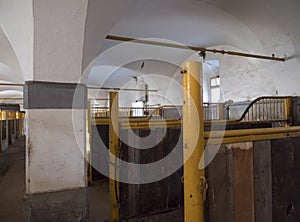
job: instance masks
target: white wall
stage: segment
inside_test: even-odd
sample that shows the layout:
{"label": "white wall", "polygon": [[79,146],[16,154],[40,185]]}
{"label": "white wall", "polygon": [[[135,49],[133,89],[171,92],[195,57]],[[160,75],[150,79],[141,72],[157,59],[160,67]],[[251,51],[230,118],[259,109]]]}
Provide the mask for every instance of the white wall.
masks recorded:
{"label": "white wall", "polygon": [[[261,96],[291,95],[300,95],[300,88],[298,87],[299,77],[297,70],[300,68],[300,64],[296,59],[292,59],[285,62],[262,60],[232,56],[211,54],[208,54],[207,59],[218,59],[220,62],[220,70],[219,70],[221,81],[221,101],[225,102],[229,100],[238,101],[249,101]],[[240,49],[228,46],[215,46],[215,48],[230,50],[241,51]]]}
{"label": "white wall", "polygon": [[[85,118],[86,110],[42,110],[30,110],[27,114],[27,119],[26,130],[27,134],[26,141],[27,146],[26,153],[26,193],[30,194],[55,191],[69,189],[74,189],[86,186],[85,155],[84,151],[85,145]],[[73,115],[76,120],[76,127],[73,129],[74,120]]]}

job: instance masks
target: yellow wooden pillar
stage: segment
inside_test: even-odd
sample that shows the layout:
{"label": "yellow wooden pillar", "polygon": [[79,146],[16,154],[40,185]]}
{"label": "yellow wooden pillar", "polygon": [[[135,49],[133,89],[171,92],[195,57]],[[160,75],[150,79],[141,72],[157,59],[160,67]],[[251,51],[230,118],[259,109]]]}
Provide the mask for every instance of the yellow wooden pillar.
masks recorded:
{"label": "yellow wooden pillar", "polygon": [[286,122],[286,126],[292,125],[292,117],[291,113],[292,109],[292,97],[287,97],[289,98],[284,99],[284,113],[285,117],[284,117],[287,123]]}
{"label": "yellow wooden pillar", "polygon": [[14,111],[13,120],[14,134],[16,137],[17,140],[17,115],[16,117],[17,113],[15,112]]}
{"label": "yellow wooden pillar", "polygon": [[25,122],[26,114],[23,113],[22,116],[22,122],[21,120],[22,123],[21,124],[22,134],[24,137],[25,133]]}
{"label": "yellow wooden pillar", "polygon": [[3,151],[2,150],[2,140],[3,142],[2,137],[2,118],[3,120],[2,116],[2,112],[0,109],[0,155]]}
{"label": "yellow wooden pillar", "polygon": [[185,161],[184,168],[184,174],[183,178],[184,184],[184,222],[204,222],[204,209],[205,187],[206,183],[204,170],[199,170],[199,164],[201,156],[204,150],[204,138],[202,96],[201,80],[202,70],[202,64],[199,62],[187,62],[182,65],[182,75],[183,97],[183,155]]}
{"label": "yellow wooden pillar", "polygon": [[9,127],[10,129],[9,124],[9,120],[10,112],[8,111],[6,111],[6,138],[8,142],[7,143],[9,146]]}
{"label": "yellow wooden pillar", "polygon": [[110,172],[109,192],[110,196],[110,222],[117,222],[120,220],[119,215],[119,182],[118,184],[119,168],[117,158],[119,158],[119,113],[118,96],[118,92],[110,92],[110,107],[109,130],[109,141],[110,159],[110,163],[109,168]]}

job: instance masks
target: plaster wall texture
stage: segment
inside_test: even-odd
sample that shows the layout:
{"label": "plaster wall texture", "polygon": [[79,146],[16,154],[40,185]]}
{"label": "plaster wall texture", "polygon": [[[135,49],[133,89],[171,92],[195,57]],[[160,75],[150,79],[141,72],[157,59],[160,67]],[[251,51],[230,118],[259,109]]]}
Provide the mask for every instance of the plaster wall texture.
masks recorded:
{"label": "plaster wall texture", "polygon": [[[63,190],[77,188],[86,186],[85,157],[85,137],[86,131],[85,118],[86,110],[57,110],[53,109],[49,110],[36,110],[32,109],[27,111],[27,119],[26,130],[27,134],[26,141],[27,146],[26,153],[26,193],[29,194]],[[76,126],[73,130],[73,117],[76,121]]]}

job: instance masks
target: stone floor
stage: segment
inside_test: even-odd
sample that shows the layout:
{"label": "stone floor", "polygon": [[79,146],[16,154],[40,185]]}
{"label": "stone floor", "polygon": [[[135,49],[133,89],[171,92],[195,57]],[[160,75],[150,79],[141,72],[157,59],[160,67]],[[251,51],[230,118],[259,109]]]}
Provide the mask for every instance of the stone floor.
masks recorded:
{"label": "stone floor", "polygon": [[[23,216],[23,197],[25,190],[25,152],[24,139],[21,139],[11,146],[0,155],[0,221],[11,222],[19,222],[24,221]],[[109,214],[109,206],[108,181],[96,181],[88,190],[90,205],[90,222],[103,222],[108,220]]]}
{"label": "stone floor", "polygon": [[[25,152],[24,139],[20,139],[13,145],[12,145],[0,155],[0,221],[11,222],[18,222],[24,221],[23,208],[23,198],[25,190]],[[90,222],[106,222],[109,218],[109,188],[107,180],[99,180],[94,182],[92,186],[88,188],[89,210]],[[170,212],[166,214],[157,215],[145,218],[131,219],[130,222],[156,222],[160,221],[169,222],[167,221],[176,222],[181,222],[182,214],[181,209],[180,211]]]}
{"label": "stone floor", "polygon": [[23,196],[25,189],[24,183],[25,179],[25,162],[24,160],[25,156],[24,147],[24,143],[21,139],[14,144],[14,145],[9,147],[0,157],[0,220],[7,222],[14,222],[23,221]]}

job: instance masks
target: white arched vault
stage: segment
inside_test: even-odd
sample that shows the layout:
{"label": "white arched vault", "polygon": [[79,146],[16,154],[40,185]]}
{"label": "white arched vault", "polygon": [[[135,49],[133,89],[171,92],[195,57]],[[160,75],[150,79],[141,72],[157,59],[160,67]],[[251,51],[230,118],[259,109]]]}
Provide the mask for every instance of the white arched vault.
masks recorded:
{"label": "white arched vault", "polygon": [[[221,80],[228,83],[231,77],[237,79],[243,78],[243,84],[239,85],[230,93],[231,84],[223,87],[223,92],[227,93],[226,99],[241,100],[249,100],[261,95],[300,95],[300,90],[296,83],[299,79],[297,71],[300,67],[298,55],[300,42],[299,24],[300,16],[297,12],[299,5],[298,1],[290,0],[283,2],[279,0],[271,1],[255,0],[248,2],[233,0],[177,0],[151,1],[142,0],[133,1],[128,9],[129,3],[124,8],[123,15],[114,17],[114,23],[110,31],[102,32],[101,38],[97,42],[89,41],[94,48],[94,59],[97,50],[101,57],[101,53],[120,43],[103,39],[106,34],[117,35],[138,38],[153,38],[177,42],[188,45],[207,47],[217,47],[244,52],[270,55],[274,53],[280,57],[288,57],[286,62],[279,62],[241,58],[219,55],[207,54],[207,59],[216,59],[220,61]],[[122,61],[134,57],[143,57],[143,45],[130,44],[130,48],[120,50],[102,60],[108,66],[118,60]],[[106,21],[95,21],[90,16],[89,23],[94,29],[99,31]],[[86,72],[93,70],[93,66],[98,66],[99,59],[95,59],[87,68]],[[169,53],[170,58],[177,55],[169,49],[163,48],[161,53]],[[86,50],[82,61],[91,61],[92,56],[85,60],[85,55],[91,55]],[[106,70],[98,71],[99,78],[106,74]],[[117,10],[111,7],[107,14],[114,14]],[[87,37],[85,43],[85,49],[88,49],[89,42]],[[111,4],[121,5],[118,0]],[[221,71],[227,67],[227,74]],[[261,84],[250,85],[253,81]],[[243,91],[243,94],[233,93]]]}
{"label": "white arched vault", "polygon": [[[279,56],[287,56],[286,63],[253,60],[245,58],[247,70],[240,69],[238,74],[234,71],[239,62],[233,57],[228,61],[232,71],[231,76],[239,79],[239,73],[247,73],[250,67],[250,72],[264,73],[255,77],[256,79],[271,78],[265,85],[265,89],[255,88],[256,92],[261,90],[265,94],[300,95],[300,90],[297,83],[299,79],[297,71],[300,67],[299,55],[300,51],[299,1],[293,0],[282,1],[278,0],[271,1],[261,0],[245,1],[233,0],[163,0],[159,1],[135,0],[116,0],[108,1],[88,0],[85,24],[83,46],[81,51],[82,55],[82,72],[89,72],[96,63],[98,55],[119,43],[105,40],[105,36],[109,34],[139,38],[151,38],[164,39],[190,45],[207,47],[220,46],[236,50],[270,55],[274,53]],[[14,73],[1,80],[16,83],[21,80],[33,80],[34,25],[33,19],[34,7],[41,7],[42,3],[31,0],[0,0],[0,62]],[[240,97],[236,96],[235,100],[253,99],[258,93],[253,94],[253,87],[244,84],[242,89],[236,89],[250,92]],[[109,59],[113,60],[119,59],[121,55],[132,58],[131,51],[119,52]],[[212,59],[219,59],[221,68],[225,56],[212,55]],[[57,1],[57,8],[61,4],[70,3],[67,1]],[[0,70],[1,78],[6,72]],[[176,55],[171,53],[170,57]],[[45,6],[43,10],[48,10]]]}
{"label": "white arched vault", "polygon": [[[33,10],[32,8],[33,4],[32,0],[25,0],[21,1],[15,0],[0,0],[0,72],[0,83],[20,84],[24,83],[24,81],[32,78],[33,70]],[[22,87],[14,87],[0,86],[1,93],[0,98],[22,97]]]}
{"label": "white arched vault", "polygon": [[[1,47],[0,56],[0,83],[9,84],[20,84],[24,83],[24,77],[21,70],[20,65],[16,56],[15,52],[12,47],[6,36],[1,28],[0,29],[0,49]],[[20,97],[24,96],[22,94],[22,87],[15,87],[1,86],[0,84],[0,92],[1,90],[0,98]]]}

